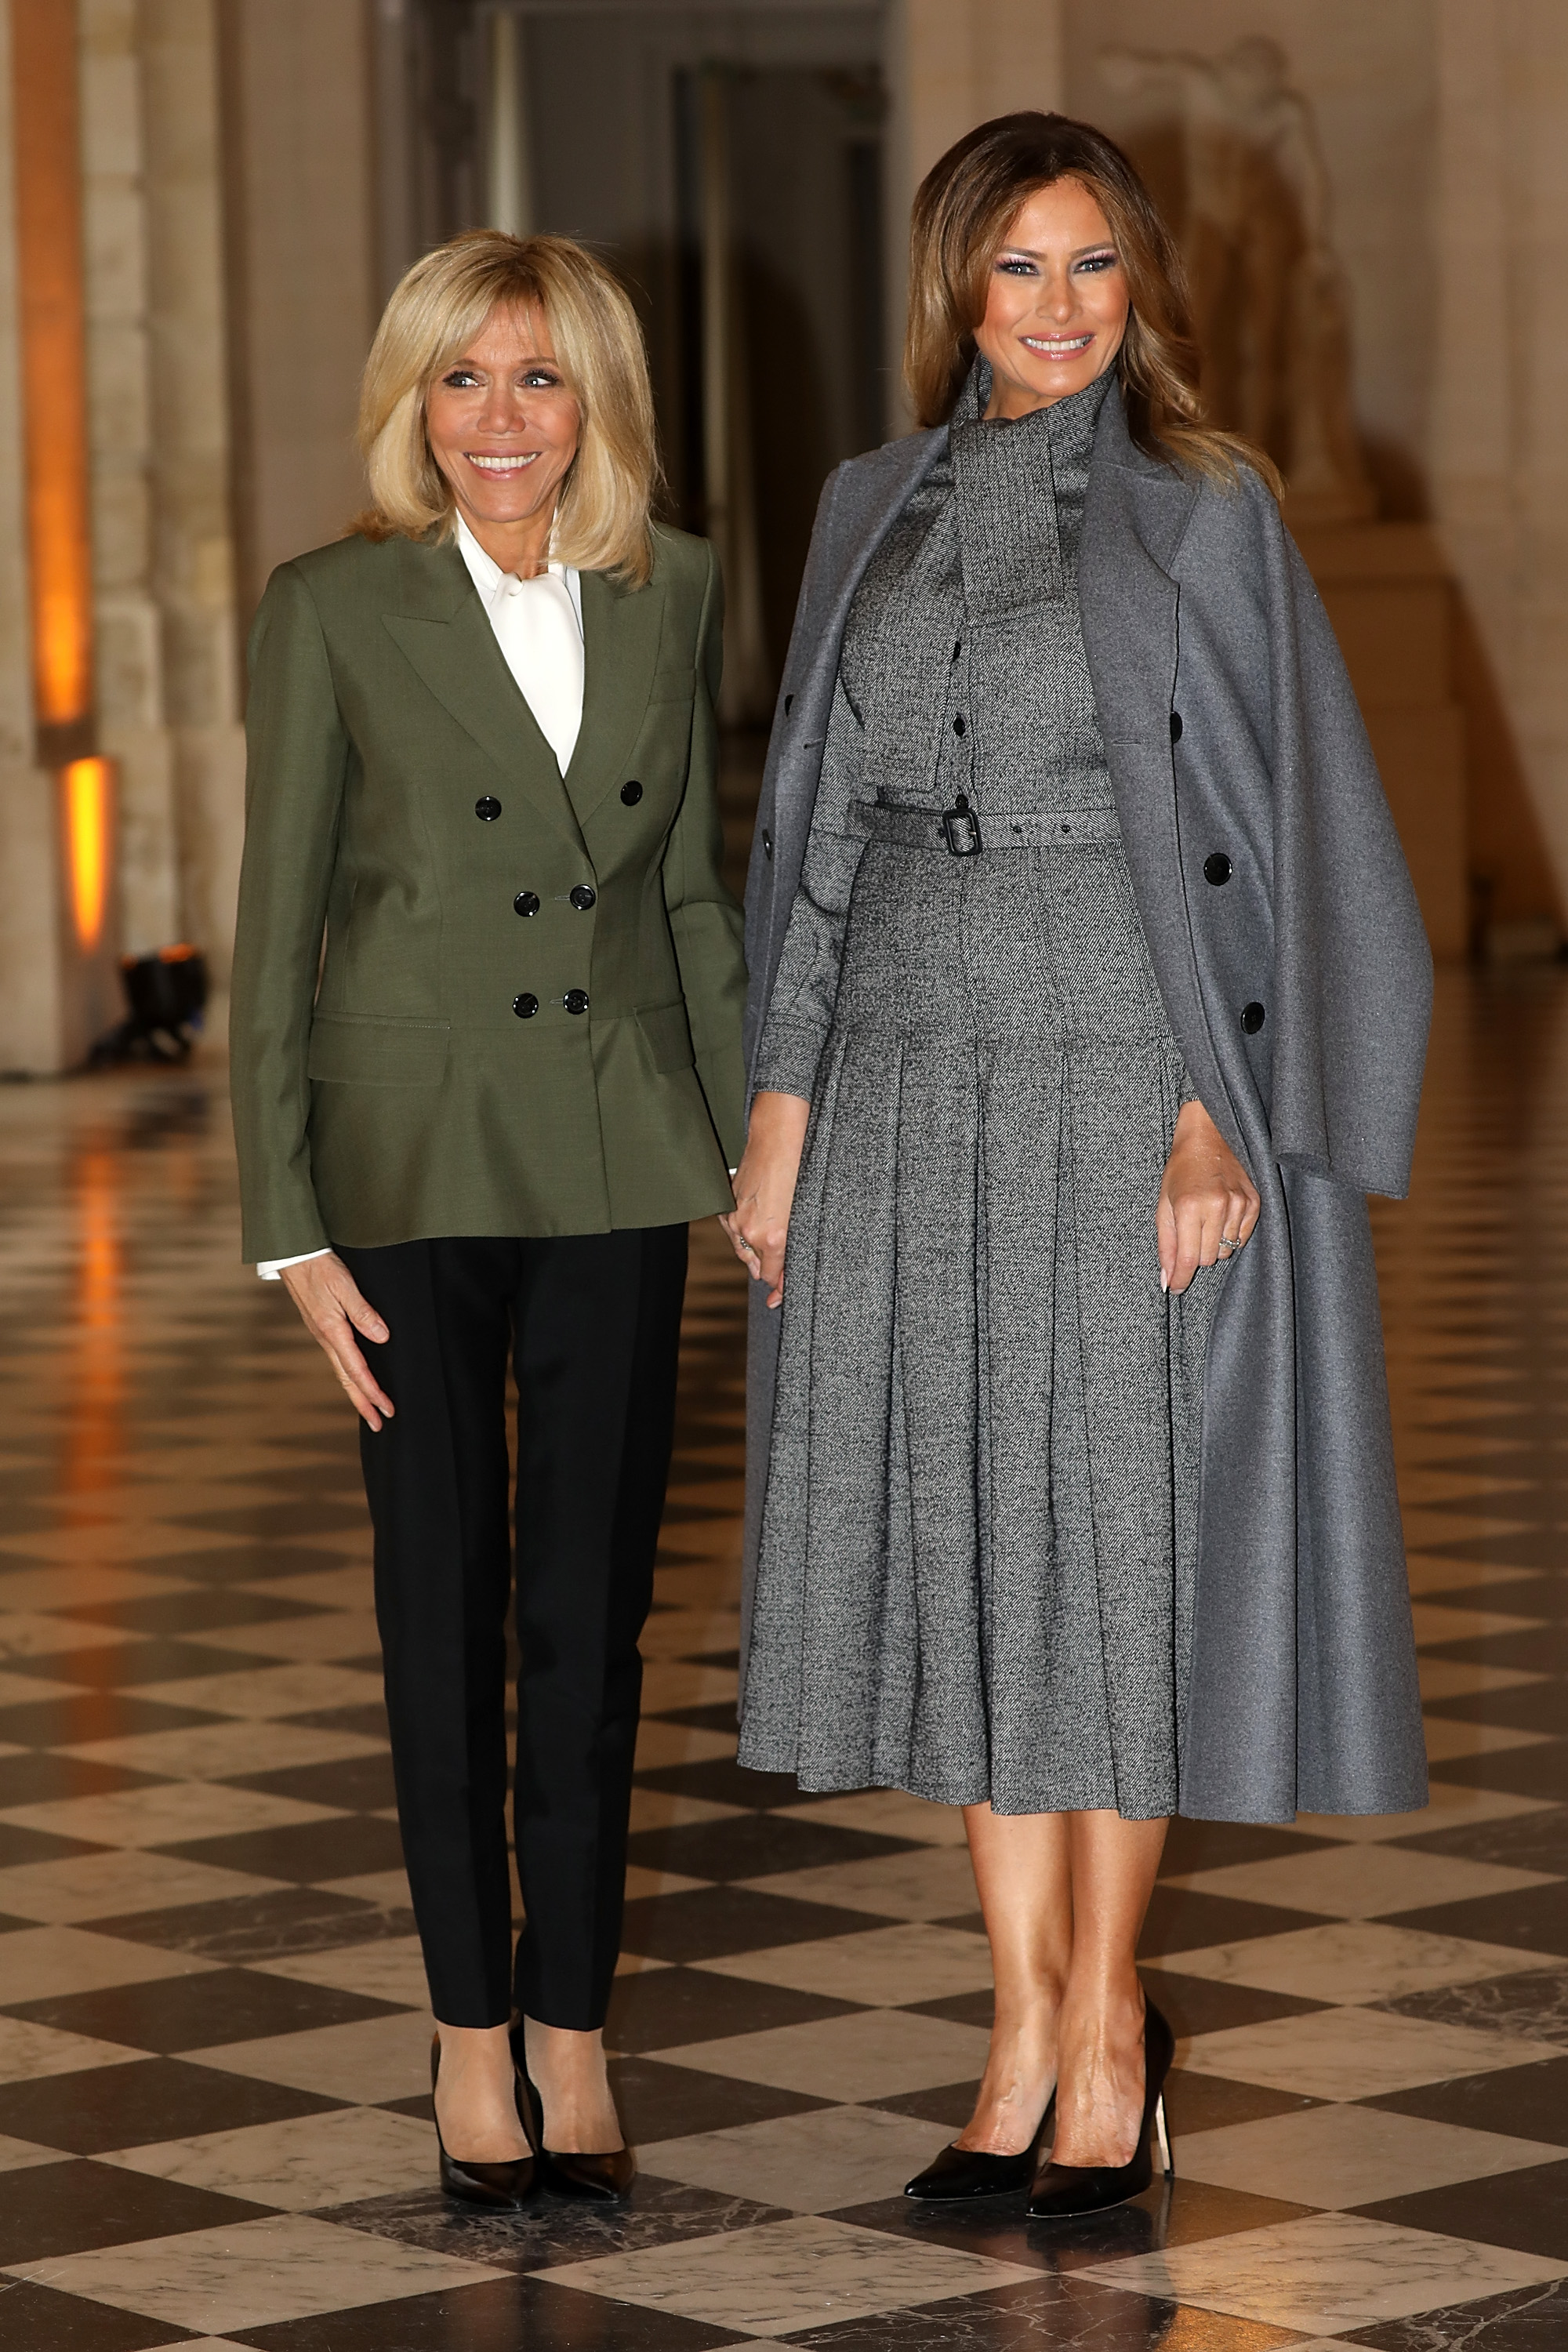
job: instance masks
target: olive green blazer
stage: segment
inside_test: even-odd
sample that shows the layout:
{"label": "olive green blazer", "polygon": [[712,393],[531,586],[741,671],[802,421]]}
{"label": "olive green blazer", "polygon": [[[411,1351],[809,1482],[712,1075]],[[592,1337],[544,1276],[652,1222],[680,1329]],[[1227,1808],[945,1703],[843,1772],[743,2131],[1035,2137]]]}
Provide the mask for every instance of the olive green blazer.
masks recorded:
{"label": "olive green blazer", "polygon": [[633,591],[597,572],[582,575],[586,684],[582,730],[564,779],[509,671],[457,546],[351,538],[283,565],[271,578],[252,633],[246,835],[232,993],[231,1072],[247,1257],[269,1260],[332,1244],[374,1247],[427,1236],[571,1234],[681,1222],[725,1209],[742,1131],[741,1019],[745,983],[738,908],[721,882],[713,706],[721,659],[721,585],[707,543],[661,528],[651,583]]}

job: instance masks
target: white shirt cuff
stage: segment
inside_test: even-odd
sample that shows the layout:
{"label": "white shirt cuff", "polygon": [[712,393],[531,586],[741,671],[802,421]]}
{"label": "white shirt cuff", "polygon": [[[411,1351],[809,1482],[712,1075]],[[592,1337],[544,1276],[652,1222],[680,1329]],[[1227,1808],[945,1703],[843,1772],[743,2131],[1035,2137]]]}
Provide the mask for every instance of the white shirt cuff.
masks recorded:
{"label": "white shirt cuff", "polygon": [[275,1260],[258,1262],[257,1272],[259,1278],[265,1281],[277,1281],[285,1268],[332,1253],[330,1244],[313,1251]]}

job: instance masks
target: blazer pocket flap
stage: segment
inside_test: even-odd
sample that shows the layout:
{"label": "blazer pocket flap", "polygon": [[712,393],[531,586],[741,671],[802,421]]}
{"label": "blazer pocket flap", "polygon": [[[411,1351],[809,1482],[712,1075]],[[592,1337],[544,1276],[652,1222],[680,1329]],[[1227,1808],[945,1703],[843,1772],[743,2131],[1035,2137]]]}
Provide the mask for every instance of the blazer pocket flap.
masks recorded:
{"label": "blazer pocket flap", "polygon": [[691,668],[667,667],[655,669],[648,700],[654,704],[690,702],[693,698],[695,690],[695,671]]}
{"label": "blazer pocket flap", "polygon": [[317,1014],[310,1034],[307,1075],[317,1081],[381,1085],[437,1085],[444,1076],[450,1035],[447,1024],[394,1020],[363,1016]]}
{"label": "blazer pocket flap", "polygon": [[695,1057],[688,1016],[684,1001],[637,1011],[636,1019],[650,1047],[657,1071],[667,1074],[693,1067]]}

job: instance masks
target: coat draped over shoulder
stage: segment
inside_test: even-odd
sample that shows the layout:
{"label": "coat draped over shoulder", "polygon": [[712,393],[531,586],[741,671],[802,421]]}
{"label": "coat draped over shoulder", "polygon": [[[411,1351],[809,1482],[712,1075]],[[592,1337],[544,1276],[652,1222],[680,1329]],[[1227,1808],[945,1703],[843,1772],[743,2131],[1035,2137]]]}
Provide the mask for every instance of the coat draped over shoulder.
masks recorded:
{"label": "coat draped over shoulder", "polygon": [[[1207,1349],[1192,1680],[1181,1745],[1181,1811],[1205,1819],[1289,1820],[1298,1811],[1388,1813],[1426,1802],[1426,1766],[1366,1195],[1406,1191],[1431,1002],[1431,961],[1410,879],[1343,662],[1316,590],[1264,484],[1247,469],[1228,488],[1148,457],[1131,441],[1119,397],[1101,409],[1084,518],[1079,585],[1086,650],[1134,894],[1169,1020],[1198,1095],[1260,1192],[1259,1225],[1228,1275]],[[748,1056],[760,1040],[809,834],[847,609],[868,562],[946,441],[941,427],[839,467],[819,508],[768,758],[747,895]],[[752,1295],[747,1563],[753,1558],[767,1458],[778,1322]]]}

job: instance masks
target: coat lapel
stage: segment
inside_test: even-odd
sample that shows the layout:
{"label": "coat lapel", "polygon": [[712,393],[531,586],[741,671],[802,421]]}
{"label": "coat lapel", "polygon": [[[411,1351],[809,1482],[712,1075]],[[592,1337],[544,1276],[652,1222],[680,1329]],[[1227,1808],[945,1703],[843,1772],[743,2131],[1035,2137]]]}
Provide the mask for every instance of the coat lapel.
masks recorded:
{"label": "coat lapel", "polygon": [[502,656],[483,606],[456,546],[410,547],[408,553],[418,560],[394,612],[384,614],[384,625],[426,686],[514,789],[521,790],[535,811],[587,856],[576,816],[555,761]]}
{"label": "coat lapel", "polygon": [[584,824],[620,781],[644,719],[653,687],[662,629],[665,593],[658,576],[640,591],[628,589],[600,572],[581,574],[585,669],[583,724],[563,783],[580,825]]}
{"label": "coat lapel", "polygon": [[[1210,1036],[1193,947],[1183,876],[1170,721],[1174,703],[1178,658],[1179,587],[1170,570],[1200,491],[1193,478],[1140,451],[1128,436],[1121,398],[1113,395],[1102,404],[1091,465],[1082,533],[1079,588],[1085,647],[1133,892],[1169,1019],[1191,1077],[1211,1114],[1224,1118],[1231,1108]],[[1240,1140],[1233,1114],[1226,1119],[1233,1146]]]}
{"label": "coat lapel", "polygon": [[849,470],[832,518],[833,533],[826,578],[814,582],[808,573],[805,638],[809,667],[798,690],[800,706],[786,740],[802,744],[825,737],[838,671],[841,648],[850,604],[871,560],[921,483],[948,446],[946,425],[890,443]]}

